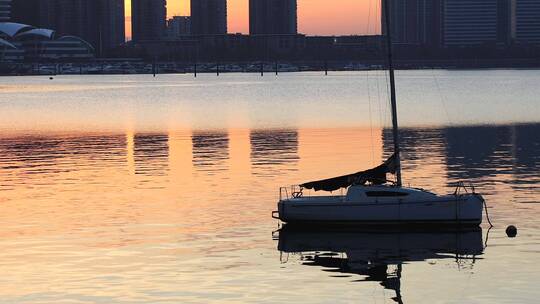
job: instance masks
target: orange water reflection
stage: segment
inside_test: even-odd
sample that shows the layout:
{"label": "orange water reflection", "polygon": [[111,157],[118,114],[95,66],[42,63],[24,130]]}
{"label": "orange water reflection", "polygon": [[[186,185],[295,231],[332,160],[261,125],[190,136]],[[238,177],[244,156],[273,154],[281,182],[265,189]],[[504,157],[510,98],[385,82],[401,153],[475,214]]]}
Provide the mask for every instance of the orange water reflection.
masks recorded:
{"label": "orange water reflection", "polygon": [[[298,183],[303,178],[315,178],[319,176],[330,176],[351,170],[350,165],[337,160],[346,153],[359,169],[373,164],[372,156],[377,155],[376,163],[380,160],[381,148],[380,135],[375,141],[377,148],[371,150],[370,130],[356,129],[338,130],[264,130],[233,129],[229,130],[205,131],[173,130],[166,134],[154,133],[137,133],[129,129],[125,135],[107,134],[64,134],[41,136],[2,136],[2,153],[3,166],[0,176],[3,182],[3,203],[5,209],[0,219],[11,229],[2,229],[2,237],[64,233],[80,233],[88,229],[101,229],[108,226],[151,223],[172,223],[176,229],[216,229],[225,222],[241,224],[247,219],[236,219],[229,209],[245,203],[239,198],[247,196],[268,202],[263,204],[253,201],[254,209],[273,207],[276,190],[281,184]],[[217,219],[208,219],[207,211],[217,209],[223,214]],[[346,144],[346,137],[336,134],[355,134],[359,139]],[[258,216],[253,215],[250,220],[262,221]],[[199,223],[208,220],[203,228]],[[333,151],[340,146],[336,153],[324,153]]]}
{"label": "orange water reflection", "polygon": [[[275,207],[279,186],[348,173],[376,165],[391,153],[392,141],[388,130],[360,128],[310,129],[238,129],[194,130],[171,127],[168,132],[138,132],[129,126],[124,133],[57,133],[25,135],[4,133],[0,139],[1,223],[0,240],[1,293],[15,302],[35,293],[44,301],[68,298],[75,301],[95,296],[106,302],[166,299],[207,299],[218,295],[239,298],[243,293],[257,299],[266,286],[276,286],[274,293],[284,295],[288,282],[278,283],[284,276],[294,276],[297,270],[312,284],[323,279],[318,272],[278,267],[274,244],[268,234],[276,225],[269,215]],[[490,249],[501,254],[534,255],[538,241],[531,233],[538,229],[540,146],[539,125],[515,125],[511,126],[432,129],[406,129],[402,131],[405,180],[413,185],[444,192],[452,190],[452,183],[462,178],[474,181],[487,196],[492,218],[502,230],[507,223],[519,222],[525,229],[523,241],[513,244],[518,250],[500,252],[504,246]],[[422,266],[406,267],[410,277],[425,282],[436,282]],[[404,280],[403,295],[420,295],[411,280]],[[435,268],[453,283],[462,282],[463,276],[444,273],[448,266]],[[244,290],[250,285],[249,280],[261,284],[251,292]],[[501,266],[516,267],[509,261],[493,259]],[[233,287],[224,281],[227,277],[238,281]],[[476,266],[481,271],[495,277],[495,272]],[[495,244],[508,244],[499,237]],[[536,269],[529,264],[522,269]],[[347,287],[336,283],[335,288]],[[145,293],[151,290],[161,294]]]}
{"label": "orange water reflection", "polygon": [[[265,221],[253,212],[238,220],[233,209],[271,210],[275,202],[276,190],[279,186],[342,174],[377,165],[390,153],[391,139],[386,131],[369,129],[338,129],[260,130],[238,129],[207,131],[173,130],[167,133],[137,133],[129,129],[124,135],[108,134],[71,134],[23,136],[3,135],[1,155],[3,164],[0,176],[2,182],[4,211],[0,218],[10,229],[2,229],[1,236],[28,235],[73,232],[86,229],[135,223],[173,223],[176,229],[217,229],[220,225],[243,224],[246,220]],[[476,153],[455,145],[469,141],[465,135],[476,129],[418,130],[403,131],[405,180],[414,185],[440,191],[450,191],[453,183],[461,179],[473,181],[489,194],[496,192],[499,200],[517,201],[513,190],[520,190],[522,201],[533,202],[538,198],[526,196],[536,189],[533,182],[539,178],[526,168],[534,168],[538,162],[528,138],[534,130],[534,125],[481,129],[483,139],[475,147]],[[487,169],[491,157],[497,165],[496,169]],[[222,215],[214,219],[207,210],[214,210]],[[246,198],[254,201],[246,207]],[[209,220],[202,228],[199,222]],[[471,155],[461,155],[464,151]]]}

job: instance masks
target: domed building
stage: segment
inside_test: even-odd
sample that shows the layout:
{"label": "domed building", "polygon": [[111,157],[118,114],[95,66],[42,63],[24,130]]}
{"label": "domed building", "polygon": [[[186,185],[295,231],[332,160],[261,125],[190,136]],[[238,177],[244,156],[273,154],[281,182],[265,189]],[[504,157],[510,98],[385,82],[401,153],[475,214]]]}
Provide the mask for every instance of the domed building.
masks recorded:
{"label": "domed building", "polygon": [[57,37],[56,32],[50,29],[37,28],[29,25],[19,23],[7,22],[0,22],[0,62],[10,62],[27,61],[34,62],[45,61],[49,62],[54,61],[73,61],[86,60],[94,58],[95,50],[91,44],[80,38],[75,36],[63,36]]}

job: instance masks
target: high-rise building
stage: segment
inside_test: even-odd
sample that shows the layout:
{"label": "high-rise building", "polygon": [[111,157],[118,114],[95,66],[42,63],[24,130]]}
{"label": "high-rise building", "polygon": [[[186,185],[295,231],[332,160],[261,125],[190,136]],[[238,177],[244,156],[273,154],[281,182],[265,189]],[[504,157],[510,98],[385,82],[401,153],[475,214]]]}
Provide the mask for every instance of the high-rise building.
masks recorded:
{"label": "high-rise building", "polygon": [[125,27],[124,0],[13,0],[13,16],[12,21],[34,26],[53,29],[61,35],[74,35],[82,38],[94,46],[98,55],[125,42]]}
{"label": "high-rise building", "polygon": [[295,34],[297,34],[297,0],[249,0],[249,31],[251,35]]}
{"label": "high-rise building", "polygon": [[511,4],[513,0],[497,0],[497,43],[500,45],[510,45],[512,41],[512,34],[511,30],[512,18],[513,13],[512,12],[512,4]]}
{"label": "high-rise building", "polygon": [[13,22],[31,25],[36,26],[40,26],[40,2],[42,1],[36,0],[12,0],[12,10],[11,21]]}
{"label": "high-rise building", "polygon": [[421,45],[440,46],[441,38],[442,15],[441,6],[442,0],[383,0],[382,11],[382,26],[383,34],[386,34],[386,26],[384,10],[386,3],[390,3],[391,32],[394,44],[413,45]]}
{"label": "high-rise building", "polygon": [[125,42],[125,7],[124,0],[101,0],[101,4],[99,14],[100,25],[99,29],[100,33],[100,44],[104,50],[110,49],[119,46]]}
{"label": "high-rise building", "polygon": [[0,22],[5,22],[10,21],[11,13],[11,0],[0,0]]}
{"label": "high-rise building", "polygon": [[191,36],[191,17],[187,16],[175,16],[167,21],[167,38],[177,38],[185,36]]}
{"label": "high-rise building", "polygon": [[56,12],[62,8],[62,6],[58,0],[13,0],[18,3],[23,2],[33,2],[25,5],[31,5],[38,10],[32,14],[28,14],[26,7],[22,3],[23,10],[17,10],[17,19],[26,24],[32,25],[37,27],[50,28],[56,28],[59,22],[58,21],[59,17]]}
{"label": "high-rise building", "polygon": [[443,10],[444,17],[443,30],[443,44],[448,47],[457,46],[476,46],[488,43],[495,43],[499,40],[498,31],[501,30],[498,26],[499,10],[498,0],[445,0]]}
{"label": "high-rise building", "polygon": [[[512,34],[511,32],[512,16],[511,12],[512,2],[520,0],[383,0],[383,4],[390,1],[390,10],[393,42],[397,44],[412,45],[421,45],[433,47],[477,46],[488,43],[500,45],[507,45],[511,43]],[[382,28],[386,34],[386,28],[383,9]]]}
{"label": "high-rise building", "polygon": [[517,42],[528,44],[540,44],[540,0],[513,0],[513,14],[514,12],[512,27],[513,36]]}
{"label": "high-rise building", "polygon": [[132,8],[132,37],[133,41],[158,40],[164,37],[166,33],[166,20],[167,13],[166,0],[131,0]]}
{"label": "high-rise building", "polygon": [[191,27],[193,35],[222,35],[227,33],[227,0],[191,0]]}

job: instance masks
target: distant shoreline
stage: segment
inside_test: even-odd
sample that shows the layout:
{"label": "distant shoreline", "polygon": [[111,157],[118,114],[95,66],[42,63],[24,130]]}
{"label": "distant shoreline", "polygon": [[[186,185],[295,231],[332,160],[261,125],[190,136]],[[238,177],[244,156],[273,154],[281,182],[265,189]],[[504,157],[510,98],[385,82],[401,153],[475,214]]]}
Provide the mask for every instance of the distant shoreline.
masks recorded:
{"label": "distant shoreline", "polygon": [[[109,60],[111,61],[91,62],[34,63],[6,63],[0,64],[0,76],[44,76],[67,75],[96,75],[181,74],[209,74],[238,73],[275,74],[294,72],[344,72],[385,70],[385,63],[381,61],[280,61],[273,62],[266,61],[214,63],[210,62],[198,63],[172,62],[160,62],[156,63],[133,60]],[[518,69],[540,69],[540,59],[486,59],[482,60],[397,60],[396,69],[403,70],[422,70],[431,69],[454,70]]]}

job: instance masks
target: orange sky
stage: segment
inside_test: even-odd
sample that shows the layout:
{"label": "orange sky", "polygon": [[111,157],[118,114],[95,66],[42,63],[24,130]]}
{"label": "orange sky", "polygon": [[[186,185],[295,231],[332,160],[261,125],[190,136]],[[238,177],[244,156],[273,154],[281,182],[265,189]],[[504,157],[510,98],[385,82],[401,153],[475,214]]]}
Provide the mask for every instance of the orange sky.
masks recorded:
{"label": "orange sky", "polygon": [[[376,33],[379,29],[379,24],[378,20],[380,0],[298,0],[299,32],[311,35],[356,34]],[[249,0],[228,0],[228,25],[230,33],[246,33],[249,31],[248,22],[248,4]],[[179,15],[189,15],[189,4],[190,0],[167,0],[168,16]],[[127,16],[130,16],[130,4],[131,0],[126,0],[126,4]],[[127,26],[128,30],[127,35],[130,36],[131,29],[129,23]]]}

